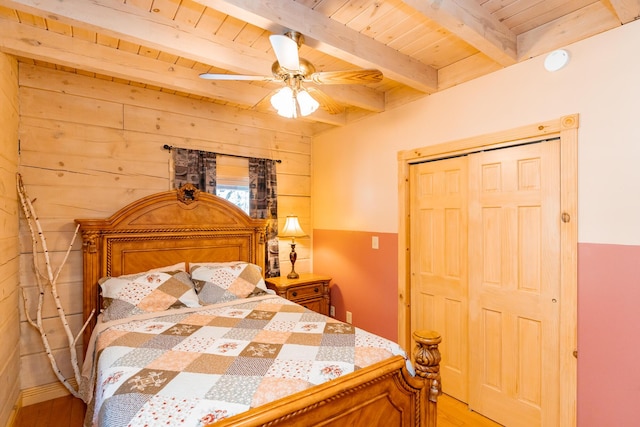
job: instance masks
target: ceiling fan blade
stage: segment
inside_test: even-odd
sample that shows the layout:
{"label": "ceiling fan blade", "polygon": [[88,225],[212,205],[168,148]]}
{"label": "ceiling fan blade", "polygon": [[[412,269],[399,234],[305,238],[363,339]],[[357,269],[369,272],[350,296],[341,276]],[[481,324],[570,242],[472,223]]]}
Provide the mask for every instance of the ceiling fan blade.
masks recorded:
{"label": "ceiling fan blade", "polygon": [[307,87],[306,89],[309,93],[309,95],[315,99],[319,103],[321,108],[322,108],[330,114],[338,114],[343,112],[343,107],[330,97],[319,89],[312,87]]}
{"label": "ceiling fan blade", "polygon": [[299,63],[298,46],[297,42],[285,35],[271,35],[269,38],[278,62],[280,66],[290,71],[297,71],[300,67]]}
{"label": "ceiling fan blade", "polygon": [[275,81],[274,77],[270,76],[254,76],[246,75],[224,74],[203,73],[198,76],[201,78],[211,80],[225,80],[229,81],[233,80],[254,81]]}
{"label": "ceiling fan blade", "polygon": [[365,70],[342,71],[337,71],[317,72],[312,74],[307,81],[312,81],[318,84],[362,84],[377,83],[382,81],[383,75],[381,71],[373,69],[363,69]]}

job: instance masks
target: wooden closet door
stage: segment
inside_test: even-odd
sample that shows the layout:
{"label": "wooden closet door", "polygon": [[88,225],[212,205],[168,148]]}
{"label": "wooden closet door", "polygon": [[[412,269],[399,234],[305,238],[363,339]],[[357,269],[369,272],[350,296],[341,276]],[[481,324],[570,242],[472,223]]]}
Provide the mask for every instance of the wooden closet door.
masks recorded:
{"label": "wooden closet door", "polygon": [[410,178],[411,188],[411,326],[412,330],[423,329],[439,331],[443,338],[440,348],[442,358],[441,373],[444,392],[462,401],[467,402],[468,367],[467,248],[467,157],[462,157],[412,165]]}
{"label": "wooden closet door", "polygon": [[[560,204],[559,141],[552,141],[474,154],[469,157],[469,322],[470,374],[469,405],[471,409],[510,427],[559,426],[559,368],[560,258]],[[443,333],[443,342],[448,334]]]}

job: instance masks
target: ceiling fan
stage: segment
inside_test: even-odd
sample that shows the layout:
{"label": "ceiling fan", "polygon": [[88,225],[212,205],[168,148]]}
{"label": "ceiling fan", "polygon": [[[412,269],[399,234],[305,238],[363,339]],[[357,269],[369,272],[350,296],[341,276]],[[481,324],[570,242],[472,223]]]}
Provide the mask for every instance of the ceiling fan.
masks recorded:
{"label": "ceiling fan", "polygon": [[316,87],[304,87],[302,83],[325,84],[365,84],[381,82],[383,75],[379,70],[371,69],[344,71],[333,71],[317,72],[314,66],[307,60],[299,57],[298,51],[304,40],[303,34],[295,31],[288,31],[283,35],[273,34],[269,38],[277,60],[272,65],[272,76],[224,74],[200,73],[202,79],[219,80],[274,81],[282,81],[286,85],[269,98],[272,105],[276,108],[279,114],[286,117],[297,117],[312,114],[319,106],[331,114],[337,114],[343,111],[342,106]]}

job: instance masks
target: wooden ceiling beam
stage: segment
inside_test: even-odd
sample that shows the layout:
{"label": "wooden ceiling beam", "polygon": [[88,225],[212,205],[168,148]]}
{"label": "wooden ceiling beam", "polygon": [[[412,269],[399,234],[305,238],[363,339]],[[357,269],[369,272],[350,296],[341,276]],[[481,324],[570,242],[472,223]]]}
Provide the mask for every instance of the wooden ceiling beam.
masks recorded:
{"label": "wooden ceiling beam", "polygon": [[117,2],[105,0],[80,1],[48,0],[9,0],[4,2],[5,7],[14,8],[46,19],[55,20],[75,26],[84,28],[132,43],[141,45],[241,74],[262,74],[269,75],[274,58],[267,53],[233,42],[212,34],[198,34],[195,29],[184,29],[176,22],[136,7]]}
{"label": "wooden ceiling beam", "polygon": [[625,24],[635,20],[640,19],[640,0],[603,0],[606,6],[606,3],[610,4],[613,8],[619,19],[621,24]]}
{"label": "wooden ceiling beam", "polygon": [[[176,22],[138,8],[106,0],[94,0],[90,2],[76,2],[53,0],[10,0],[8,6],[41,17],[79,27],[88,28],[99,33],[182,57],[242,74],[261,75],[261,70],[267,76],[275,59],[272,54],[254,49],[207,33],[206,37],[193,29],[181,29]],[[384,94],[378,92],[373,88],[361,87],[342,90],[325,90],[336,94],[338,102],[376,112],[384,111]],[[203,84],[207,86],[215,85],[219,88],[225,88],[240,92],[253,89],[255,85],[230,81],[216,82],[211,81]],[[273,84],[271,88],[280,87]],[[162,86],[158,83],[152,84]]]}
{"label": "wooden ceiling beam", "polygon": [[[254,106],[271,93],[271,89],[239,82],[218,82],[199,79],[195,70],[95,44],[84,40],[72,38],[42,29],[26,25],[0,17],[0,51],[17,56],[21,56],[118,78],[215,99],[250,108]],[[305,121],[329,124],[335,126],[344,126],[346,122],[346,113],[331,115],[323,111],[319,110],[313,114],[304,118]]]}
{"label": "wooden ceiling beam", "polygon": [[403,2],[461,39],[503,66],[508,66],[516,63],[518,54],[516,35],[507,27],[494,17],[475,0],[403,0]]}
{"label": "wooden ceiling beam", "polygon": [[197,78],[197,72],[192,69],[103,46],[80,39],[76,39],[6,19],[0,17],[0,50],[9,54],[25,57],[122,79],[129,80],[210,98],[216,98],[234,104],[251,107],[270,93],[270,89],[253,85],[249,91],[247,85],[237,82],[227,82],[223,85]]}
{"label": "wooden ceiling beam", "polygon": [[[317,85],[316,88],[324,92],[339,103],[346,104],[373,112],[381,112],[386,110],[386,105],[385,94],[360,85]],[[307,86],[312,86],[310,82]]]}
{"label": "wooden ceiling beam", "polygon": [[614,28],[620,25],[617,17],[613,15],[609,9],[600,2],[595,2],[567,15],[523,33],[518,36],[518,40],[520,60],[531,58],[568,45]]}
{"label": "wooden ceiling beam", "polygon": [[375,68],[381,70],[386,77],[426,93],[431,93],[437,90],[437,72],[434,68],[403,54],[313,10],[303,4],[290,0],[276,0],[267,2],[251,0],[194,0],[196,2],[275,33],[281,33],[287,30],[294,30],[303,34],[308,46],[362,68]]}
{"label": "wooden ceiling beam", "polygon": [[439,81],[441,90],[452,87],[498,70],[502,67],[482,53],[480,52],[473,55],[439,70]]}

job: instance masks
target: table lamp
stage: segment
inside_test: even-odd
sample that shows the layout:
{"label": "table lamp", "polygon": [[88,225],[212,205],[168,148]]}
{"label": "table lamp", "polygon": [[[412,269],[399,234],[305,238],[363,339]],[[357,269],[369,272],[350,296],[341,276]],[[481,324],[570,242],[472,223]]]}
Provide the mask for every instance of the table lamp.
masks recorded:
{"label": "table lamp", "polygon": [[306,233],[302,229],[299,223],[297,216],[290,215],[292,216],[287,216],[283,230],[279,237],[288,238],[288,237],[292,238],[291,245],[291,252],[289,256],[292,266],[292,270],[287,276],[288,279],[295,279],[299,278],[299,274],[295,272],[295,263],[297,259],[297,254],[295,251],[295,237],[307,237]]}

